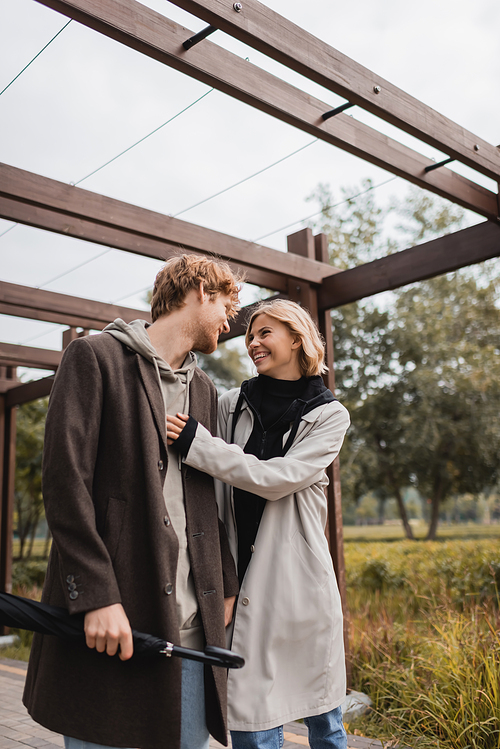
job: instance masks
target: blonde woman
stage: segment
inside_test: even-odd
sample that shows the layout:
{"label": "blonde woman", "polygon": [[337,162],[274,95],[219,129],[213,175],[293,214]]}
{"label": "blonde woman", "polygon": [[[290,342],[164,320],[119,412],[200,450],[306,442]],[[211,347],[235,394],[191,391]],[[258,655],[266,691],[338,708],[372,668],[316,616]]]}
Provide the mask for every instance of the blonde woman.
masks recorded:
{"label": "blonde woman", "polygon": [[283,746],[283,723],[305,717],[311,749],[346,749],[346,739],[340,706],[346,695],[341,603],[324,530],[327,514],[325,491],[327,480],[325,471],[339,452],[349,421],[348,413],[323,384],[324,345],[308,312],[291,301],[278,300],[261,303],[251,316],[246,335],[247,351],[259,374],[221,397],[219,408],[219,438],[215,438],[191,417],[181,414],[167,417],[167,437],[172,440],[188,465],[217,478],[219,512],[225,524],[238,569],[241,588],[230,634],[232,647],[247,659],[244,669],[229,673],[228,691],[230,727],[233,749],[278,749]]}

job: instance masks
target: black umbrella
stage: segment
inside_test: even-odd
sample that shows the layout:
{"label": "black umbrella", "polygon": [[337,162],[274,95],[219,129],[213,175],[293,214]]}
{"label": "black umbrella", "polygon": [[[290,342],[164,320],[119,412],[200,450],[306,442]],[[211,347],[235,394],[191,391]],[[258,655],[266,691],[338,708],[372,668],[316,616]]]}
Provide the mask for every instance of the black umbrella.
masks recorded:
{"label": "black umbrella", "polygon": [[[35,631],[47,635],[53,635],[68,639],[84,639],[84,614],[70,615],[66,609],[5,593],[0,593],[0,624],[10,627]],[[229,650],[208,645],[203,652],[175,645],[155,636],[132,630],[134,646],[134,656],[150,657],[159,655],[180,657],[226,668],[241,668],[244,664],[243,657]]]}

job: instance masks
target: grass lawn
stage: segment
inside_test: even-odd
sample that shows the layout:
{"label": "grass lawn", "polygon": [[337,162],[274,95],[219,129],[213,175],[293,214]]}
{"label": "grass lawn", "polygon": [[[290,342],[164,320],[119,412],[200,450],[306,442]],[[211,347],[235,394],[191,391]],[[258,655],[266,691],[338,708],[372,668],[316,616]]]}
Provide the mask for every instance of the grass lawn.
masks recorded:
{"label": "grass lawn", "polygon": [[[396,541],[404,539],[405,535],[401,523],[393,525],[391,524],[363,526],[344,526],[344,542],[356,541],[361,542],[384,541]],[[448,525],[442,524],[438,526],[437,540],[496,538],[500,538],[500,524],[488,525],[482,525],[472,523],[460,525]],[[424,522],[417,525],[412,526],[415,537],[419,540],[423,540],[427,532],[427,526]]]}

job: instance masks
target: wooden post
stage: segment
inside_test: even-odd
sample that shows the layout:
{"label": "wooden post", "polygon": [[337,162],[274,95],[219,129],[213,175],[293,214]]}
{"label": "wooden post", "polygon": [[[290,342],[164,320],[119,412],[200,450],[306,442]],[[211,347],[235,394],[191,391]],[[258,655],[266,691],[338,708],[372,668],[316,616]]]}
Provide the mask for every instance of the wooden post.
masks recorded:
{"label": "wooden post", "polygon": [[76,327],[72,326],[63,331],[62,341],[62,345],[63,351],[69,344],[69,343],[78,338],[85,336],[89,334],[89,329],[85,329],[78,331]]}
{"label": "wooden post", "polygon": [[[296,302],[307,309],[316,322],[318,318],[317,290],[308,282],[294,278],[288,278],[288,295],[291,300]],[[307,228],[295,233],[287,237],[288,252],[313,260],[315,259],[315,253],[314,240],[311,229]]]}
{"label": "wooden post", "polygon": [[[326,472],[329,478],[328,495],[328,510],[327,535],[330,545],[330,550],[336,574],[342,603],[344,618],[344,637],[346,656],[347,682],[349,687],[351,683],[352,673],[349,643],[349,613],[347,602],[342,513],[340,468],[338,456]],[[325,385],[335,394],[335,377],[333,340],[330,310],[324,310],[319,313],[318,327],[325,341],[325,361],[329,371],[324,376]],[[322,262],[328,262],[328,246],[326,237],[323,233],[314,236],[316,259]]]}
{"label": "wooden post", "polygon": [[[343,538],[343,532],[339,462],[338,457],[327,470],[329,485],[327,490],[328,512],[327,526],[325,531],[329,545],[342,603],[344,618],[344,638],[348,687],[351,682],[351,663],[349,655],[349,619],[346,595],[346,583]],[[325,359],[329,372],[324,376],[325,384],[331,391],[335,393],[333,338],[331,328],[331,317],[329,309],[318,315],[317,290],[310,284],[302,282],[298,283],[292,279],[289,282],[290,298],[307,308],[318,326],[326,344]],[[313,237],[311,229],[306,228],[288,237],[288,251],[325,263],[328,263],[328,249],[326,237],[323,233]]]}
{"label": "wooden post", "polygon": [[[1,492],[0,513],[0,592],[12,592],[12,554],[15,466],[16,430],[16,408],[8,406],[6,402],[7,397],[6,393],[0,393],[0,488]],[[10,372],[10,378],[13,383],[17,380],[15,367]]]}

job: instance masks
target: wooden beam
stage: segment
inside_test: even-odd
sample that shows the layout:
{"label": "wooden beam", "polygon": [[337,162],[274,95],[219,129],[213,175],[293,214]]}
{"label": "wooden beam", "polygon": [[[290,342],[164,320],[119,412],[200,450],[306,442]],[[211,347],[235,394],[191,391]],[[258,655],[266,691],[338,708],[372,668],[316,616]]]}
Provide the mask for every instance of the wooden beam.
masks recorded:
{"label": "wooden beam", "polygon": [[62,324],[72,327],[79,327],[100,330],[116,318],[121,318],[127,323],[135,319],[144,319],[151,323],[150,312],[96,301],[0,281],[0,314],[4,314]]}
{"label": "wooden beam", "polygon": [[232,3],[225,0],[172,0],[173,3],[328,89],[438,149],[496,181],[500,180],[500,150],[442,115],[293,23],[256,0],[244,0],[241,12],[235,12]]}
{"label": "wooden beam", "polygon": [[[12,589],[11,573],[12,569],[13,519],[14,504],[16,429],[16,409],[6,406],[6,396],[2,394],[0,398],[0,591],[11,593]],[[4,633],[2,627],[0,633]]]}
{"label": "wooden beam", "polygon": [[39,369],[46,369],[55,371],[59,366],[62,355],[62,351],[44,349],[8,343],[0,342],[0,365],[5,366],[16,366],[29,367]]}
{"label": "wooden beam", "polygon": [[320,289],[318,303],[321,310],[326,310],[359,300],[375,294],[456,270],[462,267],[478,263],[490,258],[500,256],[500,227],[491,222],[484,223],[462,230],[334,275],[326,279]]}
{"label": "wooden beam", "polygon": [[49,395],[54,381],[54,375],[44,378],[17,385],[9,390],[5,394],[5,403],[7,408],[11,408]]}
{"label": "wooden beam", "polygon": [[0,217],[143,255],[163,260],[182,251],[216,255],[228,260],[233,267],[245,269],[250,283],[281,290],[283,267],[285,261],[290,275],[318,283],[333,270],[320,263],[298,257],[288,257],[280,251],[205,228],[47,178],[0,163]]}
{"label": "wooden beam", "polygon": [[496,219],[499,213],[497,195],[443,167],[426,174],[425,167],[434,164],[431,160],[342,113],[324,122],[321,115],[332,107],[322,102],[207,40],[186,51],[181,44],[193,33],[169,19],[133,0],[36,0],[41,3],[142,53],[209,85],[277,118],[442,196],[490,219]]}

